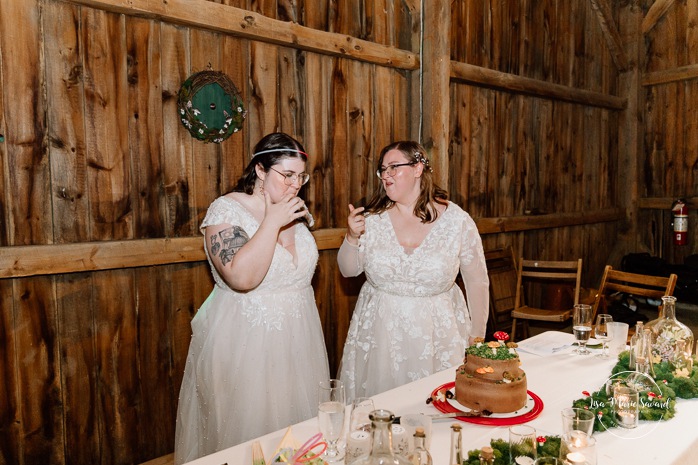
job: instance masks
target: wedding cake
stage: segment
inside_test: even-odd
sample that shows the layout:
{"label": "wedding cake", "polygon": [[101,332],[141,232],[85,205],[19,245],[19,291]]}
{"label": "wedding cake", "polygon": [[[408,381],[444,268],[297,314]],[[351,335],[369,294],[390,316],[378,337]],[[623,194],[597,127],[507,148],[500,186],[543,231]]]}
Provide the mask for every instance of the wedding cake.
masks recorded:
{"label": "wedding cake", "polygon": [[499,333],[502,340],[486,342],[480,338],[466,350],[464,364],[457,368],[455,384],[455,399],[462,405],[473,410],[483,412],[488,411],[492,413],[507,413],[517,411],[526,405],[527,397],[527,384],[525,372],[520,368],[520,362],[515,343],[506,344],[504,340],[508,339],[508,335]]}

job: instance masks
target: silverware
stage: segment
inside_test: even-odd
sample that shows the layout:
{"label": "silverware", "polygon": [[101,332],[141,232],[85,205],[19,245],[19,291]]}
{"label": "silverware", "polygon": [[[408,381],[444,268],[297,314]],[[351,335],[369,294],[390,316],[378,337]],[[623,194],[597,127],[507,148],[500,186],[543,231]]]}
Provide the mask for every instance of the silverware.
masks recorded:
{"label": "silverware", "polygon": [[[446,419],[458,417],[473,417],[488,416],[492,413],[488,411],[470,411],[468,412],[454,412],[434,414],[425,414],[425,416],[430,417],[433,421],[442,419]],[[397,416],[393,421],[393,423],[399,424],[401,417]]]}

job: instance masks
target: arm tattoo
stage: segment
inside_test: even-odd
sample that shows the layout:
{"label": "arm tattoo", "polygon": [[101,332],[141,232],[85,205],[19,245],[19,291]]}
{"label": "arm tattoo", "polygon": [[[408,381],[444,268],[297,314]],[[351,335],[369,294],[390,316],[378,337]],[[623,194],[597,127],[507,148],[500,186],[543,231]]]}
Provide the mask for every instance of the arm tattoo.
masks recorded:
{"label": "arm tattoo", "polygon": [[240,226],[233,226],[223,230],[218,233],[211,236],[211,256],[218,256],[224,266],[231,262],[238,250],[249,241],[249,237],[245,231]]}

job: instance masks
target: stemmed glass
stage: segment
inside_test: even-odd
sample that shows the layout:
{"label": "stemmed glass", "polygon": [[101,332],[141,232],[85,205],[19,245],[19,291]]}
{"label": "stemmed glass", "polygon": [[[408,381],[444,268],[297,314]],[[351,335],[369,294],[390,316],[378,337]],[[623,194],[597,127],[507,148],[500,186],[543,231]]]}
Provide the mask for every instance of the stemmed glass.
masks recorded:
{"label": "stemmed glass", "polygon": [[574,306],[573,321],[573,332],[578,346],[576,353],[580,355],[585,355],[590,353],[586,345],[590,337],[592,326],[592,309],[591,305],[585,304],[577,304]]}
{"label": "stemmed glass", "polygon": [[611,314],[598,314],[597,317],[595,327],[595,338],[601,341],[602,345],[602,353],[597,355],[597,357],[604,358],[609,358],[609,356],[607,348],[607,344],[613,337],[612,333],[608,330],[610,329],[608,323],[613,321]]}
{"label": "stemmed glass", "polygon": [[319,385],[319,411],[318,415],[320,431],[327,442],[327,448],[321,458],[327,462],[333,462],[342,460],[345,454],[337,447],[337,443],[342,435],[345,421],[345,390],[342,381],[335,379],[330,379],[325,381],[321,381]]}

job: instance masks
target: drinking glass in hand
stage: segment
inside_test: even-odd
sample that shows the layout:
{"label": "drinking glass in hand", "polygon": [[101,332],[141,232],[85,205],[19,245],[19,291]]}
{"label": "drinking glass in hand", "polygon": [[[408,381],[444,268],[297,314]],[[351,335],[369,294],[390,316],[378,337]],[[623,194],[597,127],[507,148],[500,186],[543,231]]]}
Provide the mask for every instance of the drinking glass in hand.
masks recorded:
{"label": "drinking glass in hand", "polygon": [[609,329],[610,329],[608,323],[613,322],[611,314],[599,314],[597,316],[595,328],[595,338],[601,341],[602,345],[602,353],[597,355],[597,357],[604,358],[609,358],[607,347],[607,343],[611,340],[613,336]]}
{"label": "drinking glass in hand", "polygon": [[327,462],[334,462],[344,459],[344,454],[337,446],[338,441],[342,435],[345,421],[345,392],[343,383],[340,380],[332,379],[325,381],[321,381],[319,387],[319,410],[318,414],[319,426],[320,431],[327,443],[327,449],[321,458]]}
{"label": "drinking glass in hand", "polygon": [[577,304],[574,306],[573,321],[573,332],[578,346],[576,353],[581,355],[585,355],[590,353],[586,345],[590,337],[592,326],[592,309],[591,305],[585,304]]}

